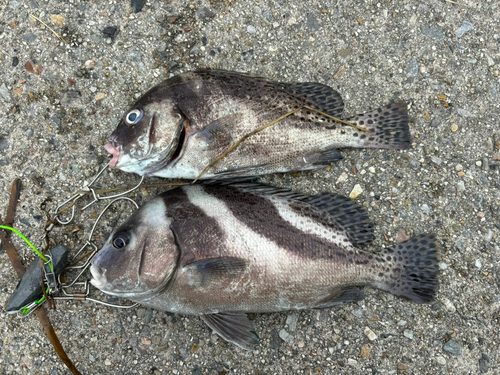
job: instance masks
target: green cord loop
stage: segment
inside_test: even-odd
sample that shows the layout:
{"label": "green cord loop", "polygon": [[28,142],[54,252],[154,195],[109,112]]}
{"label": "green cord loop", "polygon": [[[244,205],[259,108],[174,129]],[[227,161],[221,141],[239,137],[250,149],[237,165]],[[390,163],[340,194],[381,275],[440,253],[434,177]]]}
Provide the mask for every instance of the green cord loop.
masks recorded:
{"label": "green cord loop", "polygon": [[0,228],[10,230],[14,232],[20,236],[39,256],[39,257],[47,263],[48,263],[53,273],[53,269],[52,264],[32,243],[21,233],[17,230],[11,227],[0,225]]}

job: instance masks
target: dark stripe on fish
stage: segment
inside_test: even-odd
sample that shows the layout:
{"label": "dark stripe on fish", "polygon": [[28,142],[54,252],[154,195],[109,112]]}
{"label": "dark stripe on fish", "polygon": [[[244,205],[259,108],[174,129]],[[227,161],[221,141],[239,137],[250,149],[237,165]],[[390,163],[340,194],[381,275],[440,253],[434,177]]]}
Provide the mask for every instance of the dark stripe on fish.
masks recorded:
{"label": "dark stripe on fish", "polygon": [[220,256],[218,251],[225,237],[225,232],[219,225],[216,219],[208,216],[198,207],[191,202],[182,188],[178,188],[161,195],[166,208],[166,216],[174,220],[171,225],[171,229],[174,233],[177,243],[180,248],[181,254],[180,267],[200,259]]}
{"label": "dark stripe on fish", "polygon": [[[230,187],[221,187],[217,188],[213,187],[205,186],[204,189],[209,194],[223,202],[236,218],[253,231],[278,245],[283,248],[302,257],[312,259],[331,259],[334,257],[347,257],[349,252],[324,239],[313,234],[304,232],[285,220],[281,217],[278,210],[268,198],[256,195],[244,190],[239,191]],[[354,250],[351,255],[354,256]]]}

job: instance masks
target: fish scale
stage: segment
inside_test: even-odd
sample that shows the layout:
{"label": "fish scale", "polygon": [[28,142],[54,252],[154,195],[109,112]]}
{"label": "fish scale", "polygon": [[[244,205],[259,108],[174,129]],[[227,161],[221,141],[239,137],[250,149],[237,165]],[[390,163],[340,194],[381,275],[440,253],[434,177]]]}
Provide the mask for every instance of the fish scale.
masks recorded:
{"label": "fish scale", "polygon": [[360,287],[371,286],[420,303],[433,301],[437,284],[437,249],[435,235],[424,234],[376,253],[358,249],[373,238],[373,224],[359,204],[331,193],[308,197],[285,190],[261,185],[241,184],[208,184],[183,186],[162,194],[148,202],[131,216],[121,227],[116,229],[92,262],[93,285],[107,293],[128,298],[151,308],[183,314],[198,315],[223,338],[247,349],[259,341],[245,314],[249,312],[267,312],[331,307],[362,299],[364,294]]}
{"label": "fish scale", "polygon": [[310,82],[288,84],[271,81],[241,73],[212,70],[199,70],[178,75],[150,89],[127,111],[105,147],[113,156],[110,165],[126,172],[170,178],[195,179],[218,158],[245,136],[283,116],[281,120],[247,138],[232,151],[211,167],[201,178],[220,179],[321,168],[342,158],[337,149],[346,147],[370,148],[405,149],[410,145],[408,121],[405,105],[399,102],[346,120],[357,128],[339,122],[327,116],[341,117],[344,105],[340,94],[326,85]]}

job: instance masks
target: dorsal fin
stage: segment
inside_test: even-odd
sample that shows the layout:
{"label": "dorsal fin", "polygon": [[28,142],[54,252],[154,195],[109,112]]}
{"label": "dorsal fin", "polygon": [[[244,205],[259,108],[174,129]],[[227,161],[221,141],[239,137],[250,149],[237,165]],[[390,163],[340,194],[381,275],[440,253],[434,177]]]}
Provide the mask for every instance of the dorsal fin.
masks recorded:
{"label": "dorsal fin", "polygon": [[292,192],[288,190],[270,186],[248,183],[237,183],[229,186],[258,195],[271,195],[279,197],[290,202],[300,202],[300,204],[306,204],[315,211],[323,215],[328,222],[335,225],[345,233],[354,246],[361,247],[366,245],[374,239],[374,224],[362,207],[354,201],[344,196],[327,193],[312,196],[308,196]]}
{"label": "dorsal fin", "polygon": [[369,217],[361,206],[354,201],[344,196],[326,193],[314,196],[307,196],[298,199],[308,204],[317,210],[326,214],[329,221],[336,224],[339,228],[343,229],[346,235],[351,241],[353,245],[358,247],[366,245],[374,239],[373,221]]}
{"label": "dorsal fin", "polygon": [[309,82],[302,83],[298,83],[290,84],[289,86],[305,95],[309,100],[315,104],[313,107],[317,107],[320,111],[337,118],[341,117],[343,111],[344,105],[341,95],[330,87],[319,83]]}

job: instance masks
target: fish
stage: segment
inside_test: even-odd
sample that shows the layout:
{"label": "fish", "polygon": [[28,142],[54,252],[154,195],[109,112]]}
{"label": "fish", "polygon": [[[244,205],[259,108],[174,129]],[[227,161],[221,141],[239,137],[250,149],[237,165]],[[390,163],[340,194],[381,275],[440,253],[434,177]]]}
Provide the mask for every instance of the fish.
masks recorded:
{"label": "fish", "polygon": [[326,193],[308,196],[264,185],[240,182],[220,185],[208,184],[186,185],[163,193],[148,201],[113,232],[93,259],[90,269],[92,275],[91,284],[105,293],[128,299],[154,309],[174,313],[198,316],[222,338],[244,349],[250,349],[259,344],[259,338],[246,314],[295,310],[328,308],[364,299],[363,286],[376,288],[419,303],[433,302],[438,285],[437,240],[435,234],[421,234],[397,245],[375,252],[364,249],[374,238],[374,225],[364,210],[355,202],[343,196]]}
{"label": "fish", "polygon": [[[112,156],[109,165],[113,168],[143,176],[154,176],[166,178],[196,179],[204,172],[201,179],[225,179],[321,168],[343,158],[337,149],[346,147],[363,148],[407,149],[411,146],[406,107],[405,103],[393,103],[370,112],[349,118],[345,124],[331,118],[341,119],[344,105],[341,95],[330,87],[319,83],[310,82],[296,83],[280,83],[242,73],[204,69],[178,75],[164,81],[148,91],[125,113],[104,147]],[[224,154],[236,145],[230,153]],[[265,127],[274,121],[273,125]]]}

